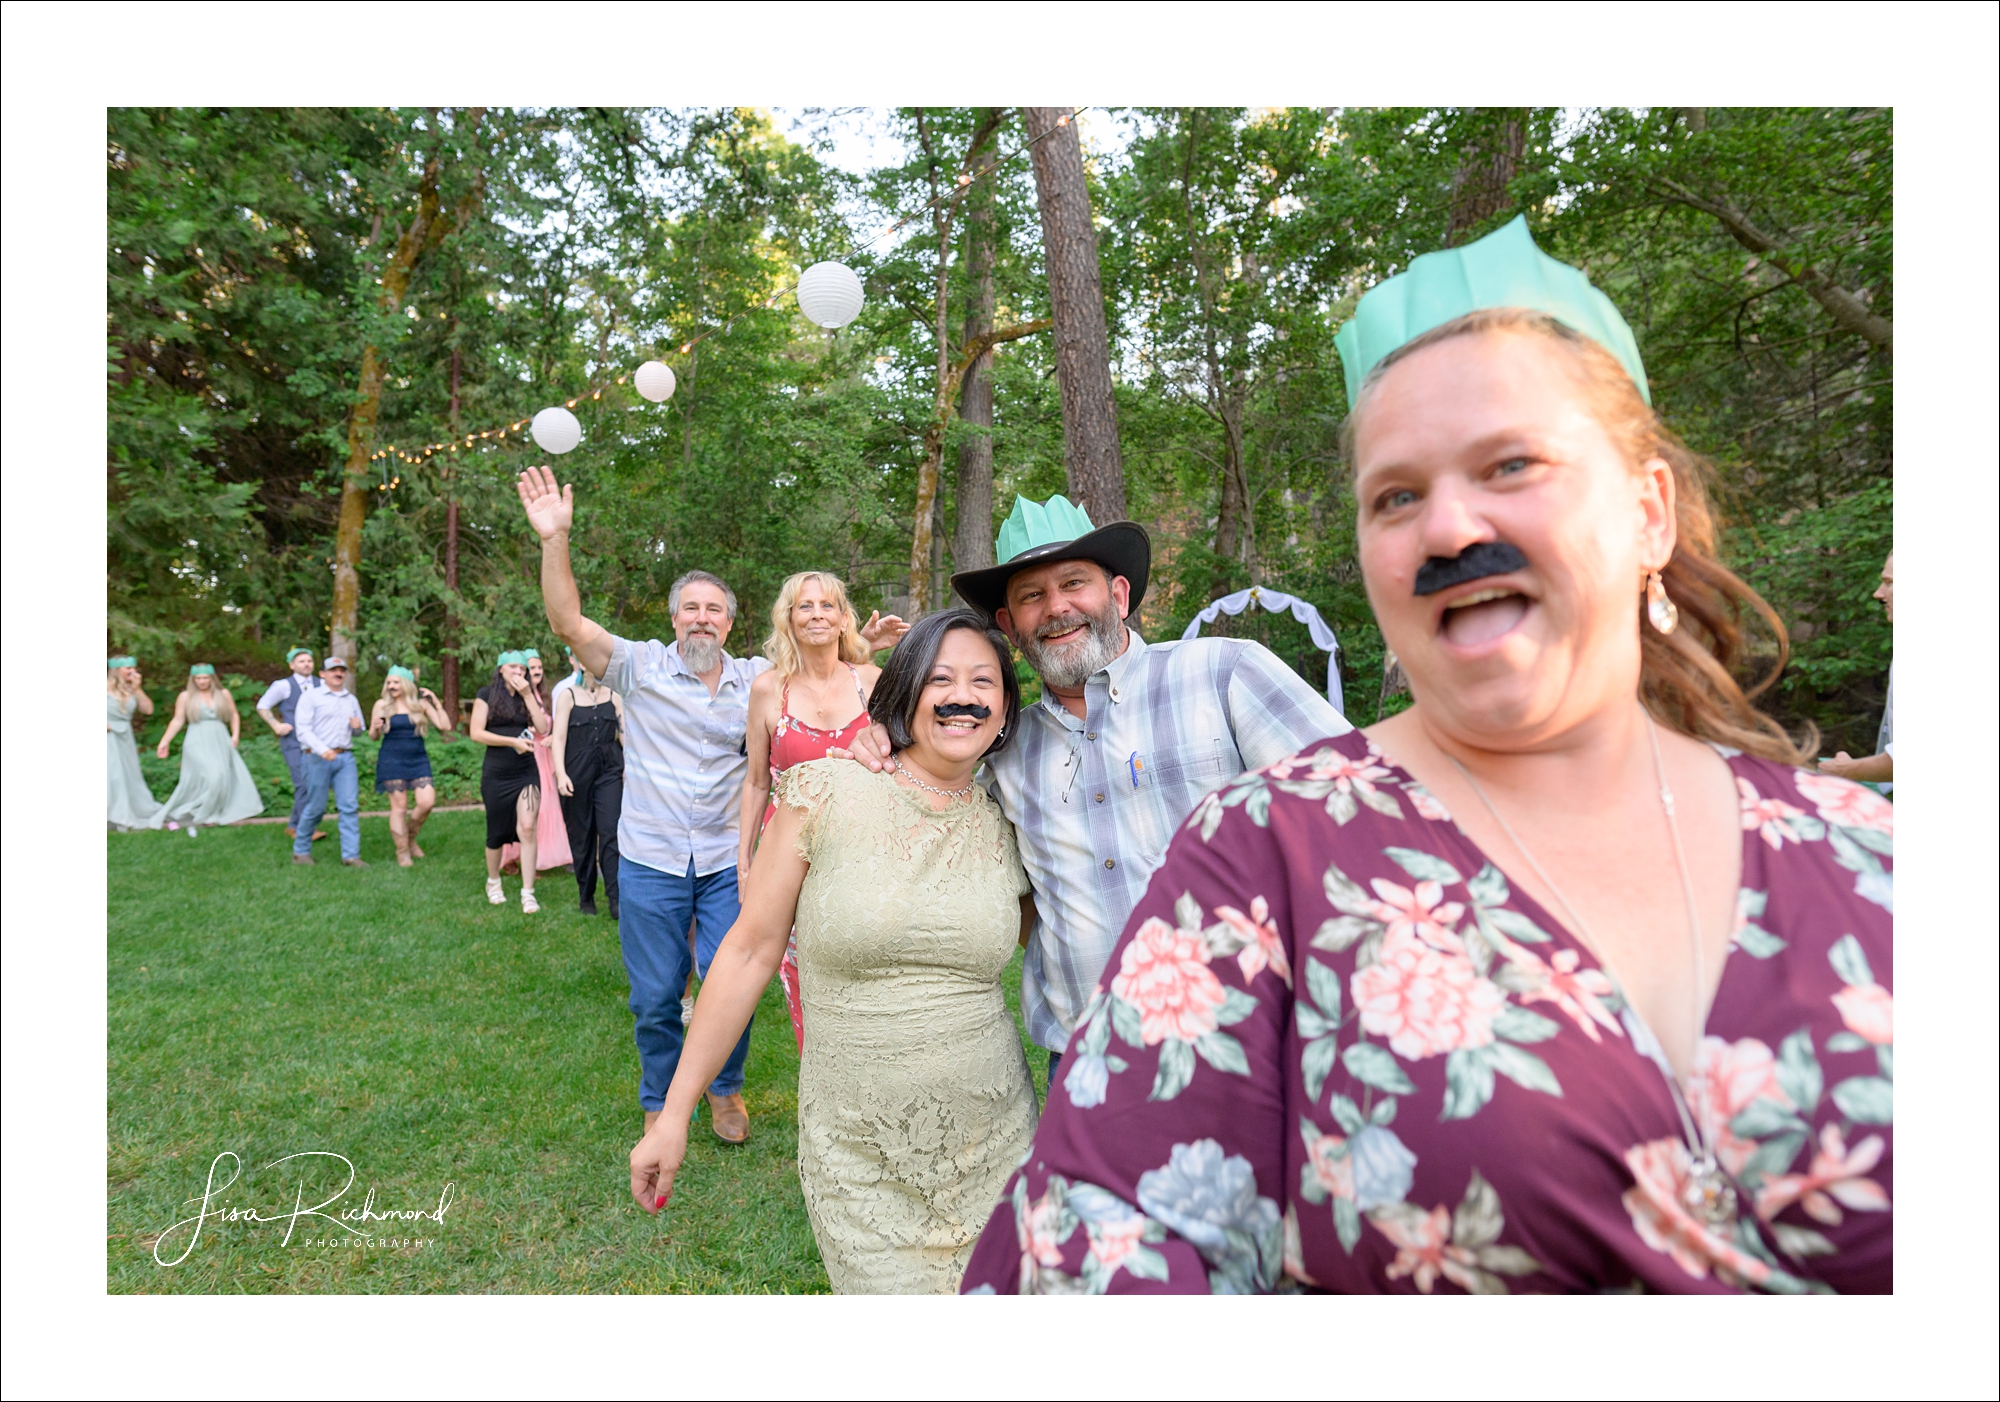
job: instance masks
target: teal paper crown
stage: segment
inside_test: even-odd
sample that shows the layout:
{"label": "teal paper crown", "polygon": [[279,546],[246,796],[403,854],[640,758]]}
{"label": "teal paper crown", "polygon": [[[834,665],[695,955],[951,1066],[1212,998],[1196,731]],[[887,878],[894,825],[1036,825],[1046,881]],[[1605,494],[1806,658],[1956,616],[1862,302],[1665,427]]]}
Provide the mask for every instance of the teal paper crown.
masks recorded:
{"label": "teal paper crown", "polygon": [[408,668],[398,665],[393,665],[388,669],[387,676],[399,679],[414,687],[416,679],[414,673]]}
{"label": "teal paper crown", "polygon": [[193,664],[189,670],[189,676],[215,676],[215,671],[213,664]]}
{"label": "teal paper crown", "polygon": [[1073,541],[1092,532],[1094,526],[1085,512],[1061,494],[1055,494],[1042,504],[1022,496],[1017,497],[1014,509],[999,531],[996,543],[996,555],[1000,563],[1006,563],[1037,547]]}
{"label": "teal paper crown", "polygon": [[136,666],[136,658],[128,655],[109,657],[106,665],[109,670]]}
{"label": "teal paper crown", "polygon": [[1647,404],[1652,403],[1643,364],[1631,329],[1610,299],[1575,268],[1550,257],[1536,246],[1521,215],[1501,228],[1466,246],[1421,255],[1403,272],[1380,283],[1361,298],[1354,315],[1334,337],[1342,361],[1350,409],[1357,401],[1368,373],[1385,357],[1425,332],[1477,310],[1507,307],[1541,312],[1599,343],[1622,364]]}

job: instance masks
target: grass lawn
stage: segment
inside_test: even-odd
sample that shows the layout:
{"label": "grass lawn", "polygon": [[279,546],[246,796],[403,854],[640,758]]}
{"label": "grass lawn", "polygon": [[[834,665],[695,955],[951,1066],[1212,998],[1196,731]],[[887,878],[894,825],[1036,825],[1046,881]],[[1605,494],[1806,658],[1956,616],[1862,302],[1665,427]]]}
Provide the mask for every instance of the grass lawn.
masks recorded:
{"label": "grass lawn", "polygon": [[[717,1142],[703,1112],[671,1207],[652,1219],[630,1202],[625,1158],[639,1131],[636,1056],[615,924],[576,914],[574,878],[552,871],[537,882],[543,912],[524,918],[510,877],[508,907],[484,903],[481,814],[439,813],[425,829],[426,860],[408,871],[395,866],[385,821],[363,820],[364,871],[341,867],[325,841],[315,868],[292,867],[281,827],[109,835],[108,1289],[112,1292],[824,1292],[828,1289],[796,1179],[796,1051],[775,980],[756,1019],[746,1090],[753,1135],[742,1147]],[[360,1207],[372,1187],[375,1210],[434,1209],[446,1182],[456,1185],[442,1225],[368,1227],[426,1245],[342,1247],[334,1224],[305,1217],[287,1246],[284,1224],[210,1219],[180,1265],[157,1266],[152,1247],[164,1227],[196,1214],[212,1160],[225,1150],[240,1155],[244,1175],[213,1204],[279,1216],[329,1197],[347,1175],[333,1159],[272,1160],[314,1150],[351,1160],[355,1184],[328,1212]],[[1042,1090],[1047,1055],[1031,1047],[1029,1061]],[[159,1254],[171,1261],[188,1244],[186,1227]],[[1018,958],[1006,981],[1010,1004],[1018,999]]]}

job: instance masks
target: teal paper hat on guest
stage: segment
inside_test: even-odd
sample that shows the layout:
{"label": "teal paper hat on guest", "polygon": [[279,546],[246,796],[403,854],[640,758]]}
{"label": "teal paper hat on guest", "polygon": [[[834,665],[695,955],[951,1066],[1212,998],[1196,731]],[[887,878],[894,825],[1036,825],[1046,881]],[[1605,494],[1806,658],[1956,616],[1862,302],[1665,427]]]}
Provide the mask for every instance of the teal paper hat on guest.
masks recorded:
{"label": "teal paper hat on guest", "polygon": [[1406,270],[1375,286],[1359,300],[1354,316],[1334,336],[1344,371],[1350,408],[1356,403],[1368,374],[1383,358],[1424,333],[1473,311],[1507,307],[1541,312],[1599,343],[1623,365],[1644,400],[1651,405],[1650,391],[1634,335],[1614,303],[1578,270],[1547,255],[1533,241],[1524,216],[1517,216],[1505,226],[1468,245],[1418,256]]}
{"label": "teal paper hat on guest", "polygon": [[503,667],[509,665],[525,665],[525,657],[520,651],[509,650],[499,654],[496,666]]}
{"label": "teal paper hat on guest", "polygon": [[215,670],[212,664],[201,663],[192,665],[189,670],[189,676],[215,676]]}
{"label": "teal paper hat on guest", "polygon": [[136,667],[136,658],[129,655],[109,657],[106,665],[108,670],[131,667]]}
{"label": "teal paper hat on guest", "polygon": [[1068,559],[1092,559],[1114,575],[1126,577],[1129,587],[1128,614],[1137,607],[1147,588],[1150,565],[1150,539],[1140,525],[1126,520],[1095,528],[1085,511],[1059,493],[1040,503],[1021,495],[997,535],[996,566],[954,574],[951,584],[964,600],[991,615],[1006,605],[1006,583],[1013,574],[1032,565]]}
{"label": "teal paper hat on guest", "polygon": [[396,678],[414,686],[416,681],[414,673],[408,668],[398,665],[392,665],[387,672],[388,677]]}
{"label": "teal paper hat on guest", "polygon": [[312,656],[312,649],[298,645],[288,650],[285,656],[288,666],[301,655]]}

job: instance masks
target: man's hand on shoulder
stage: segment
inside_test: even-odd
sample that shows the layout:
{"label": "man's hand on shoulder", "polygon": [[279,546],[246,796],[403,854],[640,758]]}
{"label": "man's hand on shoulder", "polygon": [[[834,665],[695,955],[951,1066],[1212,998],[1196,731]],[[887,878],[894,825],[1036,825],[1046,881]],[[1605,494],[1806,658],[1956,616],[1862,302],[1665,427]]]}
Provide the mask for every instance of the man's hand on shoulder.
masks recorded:
{"label": "man's hand on shoulder", "polygon": [[886,728],[878,723],[873,723],[857,734],[851,748],[831,747],[825,752],[827,757],[853,760],[865,764],[872,772],[881,772],[887,767],[893,752]]}

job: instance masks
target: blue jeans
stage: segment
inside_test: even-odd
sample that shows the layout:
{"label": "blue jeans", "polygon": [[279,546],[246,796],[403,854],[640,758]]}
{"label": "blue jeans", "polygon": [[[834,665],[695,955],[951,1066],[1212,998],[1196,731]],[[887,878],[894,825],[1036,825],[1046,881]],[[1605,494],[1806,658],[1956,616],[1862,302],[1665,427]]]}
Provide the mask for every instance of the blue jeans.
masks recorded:
{"label": "blue jeans", "polygon": [[306,787],[304,769],[305,752],[297,741],[295,733],[280,737],[281,751],[291,776],[294,796],[287,825],[296,831],[306,798]]}
{"label": "blue jeans", "polygon": [[[685,1037],[680,1008],[691,964],[687,934],[691,915],[696,927],[696,968],[704,978],[720,943],[739,914],[740,904],[735,865],[707,875],[696,875],[691,861],[686,875],[672,875],[621,856],[619,860],[619,934],[630,987],[629,1005],[635,1019],[635,1038],[641,1063],[640,1102],[645,1111],[659,1111],[674,1075]],[[740,1093],[751,1036],[748,1025],[709,1090],[718,1096]]]}
{"label": "blue jeans", "polygon": [[338,826],[341,851],[343,860],[359,858],[360,842],[358,770],[351,751],[337,751],[335,760],[329,761],[314,753],[304,754],[305,797],[299,820],[295,826],[294,855],[307,855],[311,852],[312,835],[326,809],[330,790],[338,810]]}

